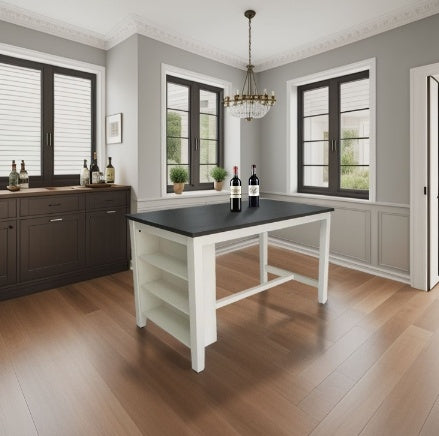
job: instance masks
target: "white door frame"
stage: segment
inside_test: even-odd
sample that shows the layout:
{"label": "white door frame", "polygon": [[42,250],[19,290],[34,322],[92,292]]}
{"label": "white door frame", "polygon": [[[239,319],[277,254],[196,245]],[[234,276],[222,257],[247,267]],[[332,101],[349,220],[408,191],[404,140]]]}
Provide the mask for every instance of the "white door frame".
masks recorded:
{"label": "white door frame", "polygon": [[423,189],[428,186],[427,157],[428,150],[427,111],[427,77],[439,75],[439,63],[410,69],[410,76],[410,258],[411,286],[423,290],[428,290],[428,280],[427,276],[428,266],[428,255],[427,202],[428,198]]}

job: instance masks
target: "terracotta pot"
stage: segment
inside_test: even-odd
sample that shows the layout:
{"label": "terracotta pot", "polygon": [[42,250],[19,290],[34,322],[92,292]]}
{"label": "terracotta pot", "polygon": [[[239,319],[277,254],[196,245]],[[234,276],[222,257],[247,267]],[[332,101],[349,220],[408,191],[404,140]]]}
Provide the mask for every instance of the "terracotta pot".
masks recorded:
{"label": "terracotta pot", "polygon": [[175,194],[182,194],[182,193],[184,189],[184,183],[174,183],[173,188]]}
{"label": "terracotta pot", "polygon": [[214,181],[214,189],[217,191],[221,191],[223,188],[223,181]]}

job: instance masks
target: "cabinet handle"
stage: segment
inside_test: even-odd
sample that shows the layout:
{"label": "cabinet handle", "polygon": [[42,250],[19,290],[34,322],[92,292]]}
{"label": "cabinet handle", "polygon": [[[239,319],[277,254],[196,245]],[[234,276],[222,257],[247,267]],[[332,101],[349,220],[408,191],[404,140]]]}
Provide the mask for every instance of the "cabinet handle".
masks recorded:
{"label": "cabinet handle", "polygon": [[116,211],[114,210],[110,210],[105,212],[108,214],[116,213]]}
{"label": "cabinet handle", "polygon": [[50,222],[58,222],[63,221],[63,218],[54,218],[56,219],[51,219]]}
{"label": "cabinet handle", "polygon": [[56,203],[54,204],[50,204],[47,206],[52,207],[56,207],[61,205],[61,203]]}

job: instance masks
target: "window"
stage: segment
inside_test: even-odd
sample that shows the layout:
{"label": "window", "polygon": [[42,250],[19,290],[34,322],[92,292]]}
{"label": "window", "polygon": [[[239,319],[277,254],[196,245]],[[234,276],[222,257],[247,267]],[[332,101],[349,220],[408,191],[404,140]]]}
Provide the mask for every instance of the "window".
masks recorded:
{"label": "window", "polygon": [[213,189],[213,181],[209,174],[211,168],[223,165],[223,89],[184,79],[167,75],[166,80],[167,87],[166,96],[166,140],[167,192],[173,192],[169,176],[170,169],[174,166],[183,166],[189,171],[189,179],[188,186],[184,189],[191,190]]}
{"label": "window", "polygon": [[298,113],[298,192],[369,199],[370,132],[369,71],[360,72],[300,86],[297,89]]}
{"label": "window", "polygon": [[11,161],[15,160],[19,171],[21,159],[25,161],[32,187],[79,184],[79,172],[84,159],[90,159],[92,153],[96,148],[95,140],[96,124],[96,75],[88,73],[12,57],[0,55],[0,156],[0,183],[4,184],[11,169]]}

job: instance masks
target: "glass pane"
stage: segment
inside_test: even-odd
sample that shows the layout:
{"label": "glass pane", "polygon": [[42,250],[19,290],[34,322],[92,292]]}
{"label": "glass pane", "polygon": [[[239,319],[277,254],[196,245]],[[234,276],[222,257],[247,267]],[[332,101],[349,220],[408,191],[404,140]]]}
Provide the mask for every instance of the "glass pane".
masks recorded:
{"label": "glass pane", "polygon": [[209,174],[211,169],[215,167],[217,165],[200,165],[200,183],[213,183],[213,180]]}
{"label": "glass pane", "polygon": [[189,154],[188,139],[180,138],[171,138],[167,137],[167,164],[185,164],[189,163]]}
{"label": "glass pane", "polygon": [[12,159],[16,161],[18,172],[20,168],[21,159],[25,161],[26,168],[30,176],[41,176],[41,71],[0,63],[0,174],[7,177],[10,172]]}
{"label": "glass pane", "polygon": [[217,95],[216,93],[203,90],[200,90],[200,112],[202,113],[206,113],[216,115],[217,113]]}
{"label": "glass pane", "polygon": [[185,111],[189,111],[189,90],[188,86],[180,85],[168,82],[167,87],[167,107],[171,109],[176,109]]}
{"label": "glass pane", "polygon": [[317,140],[328,140],[328,120],[329,118],[327,114],[322,116],[318,116],[304,119],[304,141]]}
{"label": "glass pane", "polygon": [[170,179],[170,172],[171,168],[172,168],[176,166],[180,166],[186,168],[187,172],[188,170],[189,178],[190,181],[190,169],[189,165],[168,165],[167,172],[168,170],[168,178],[167,176],[168,181],[168,185],[172,185],[173,183]]}
{"label": "glass pane", "polygon": [[369,139],[346,139],[340,141],[341,151],[341,165],[369,165],[370,160],[369,147]]}
{"label": "glass pane", "polygon": [[201,140],[200,149],[200,163],[203,164],[215,164],[216,166],[217,160],[217,141],[209,140]]}
{"label": "glass pane", "polygon": [[328,166],[304,166],[304,185],[307,186],[324,187],[328,187]]}
{"label": "glass pane", "polygon": [[92,144],[92,87],[91,80],[77,77],[55,74],[54,77],[54,175],[73,174],[79,174],[84,159],[89,158],[91,154]]}
{"label": "glass pane", "polygon": [[358,111],[341,114],[341,138],[348,138],[369,137],[369,124],[370,112],[367,108],[367,110]]}
{"label": "glass pane", "polygon": [[329,145],[328,141],[322,141],[320,142],[305,142],[303,149],[303,163],[306,165],[328,165],[328,155]]}
{"label": "glass pane", "polygon": [[342,189],[365,190],[369,189],[369,166],[341,166],[341,176],[340,185]]}
{"label": "glass pane", "polygon": [[364,79],[340,84],[340,112],[369,108],[369,79]]}
{"label": "glass pane", "polygon": [[174,111],[168,110],[167,115],[167,136],[178,137],[183,137],[188,138],[188,112]]}
{"label": "glass pane", "polygon": [[328,87],[325,87],[303,92],[303,110],[304,116],[318,115],[323,114],[327,114],[329,110],[328,109]]}
{"label": "glass pane", "polygon": [[217,136],[217,117],[218,116],[201,114],[200,117],[200,138],[203,139],[218,139]]}

